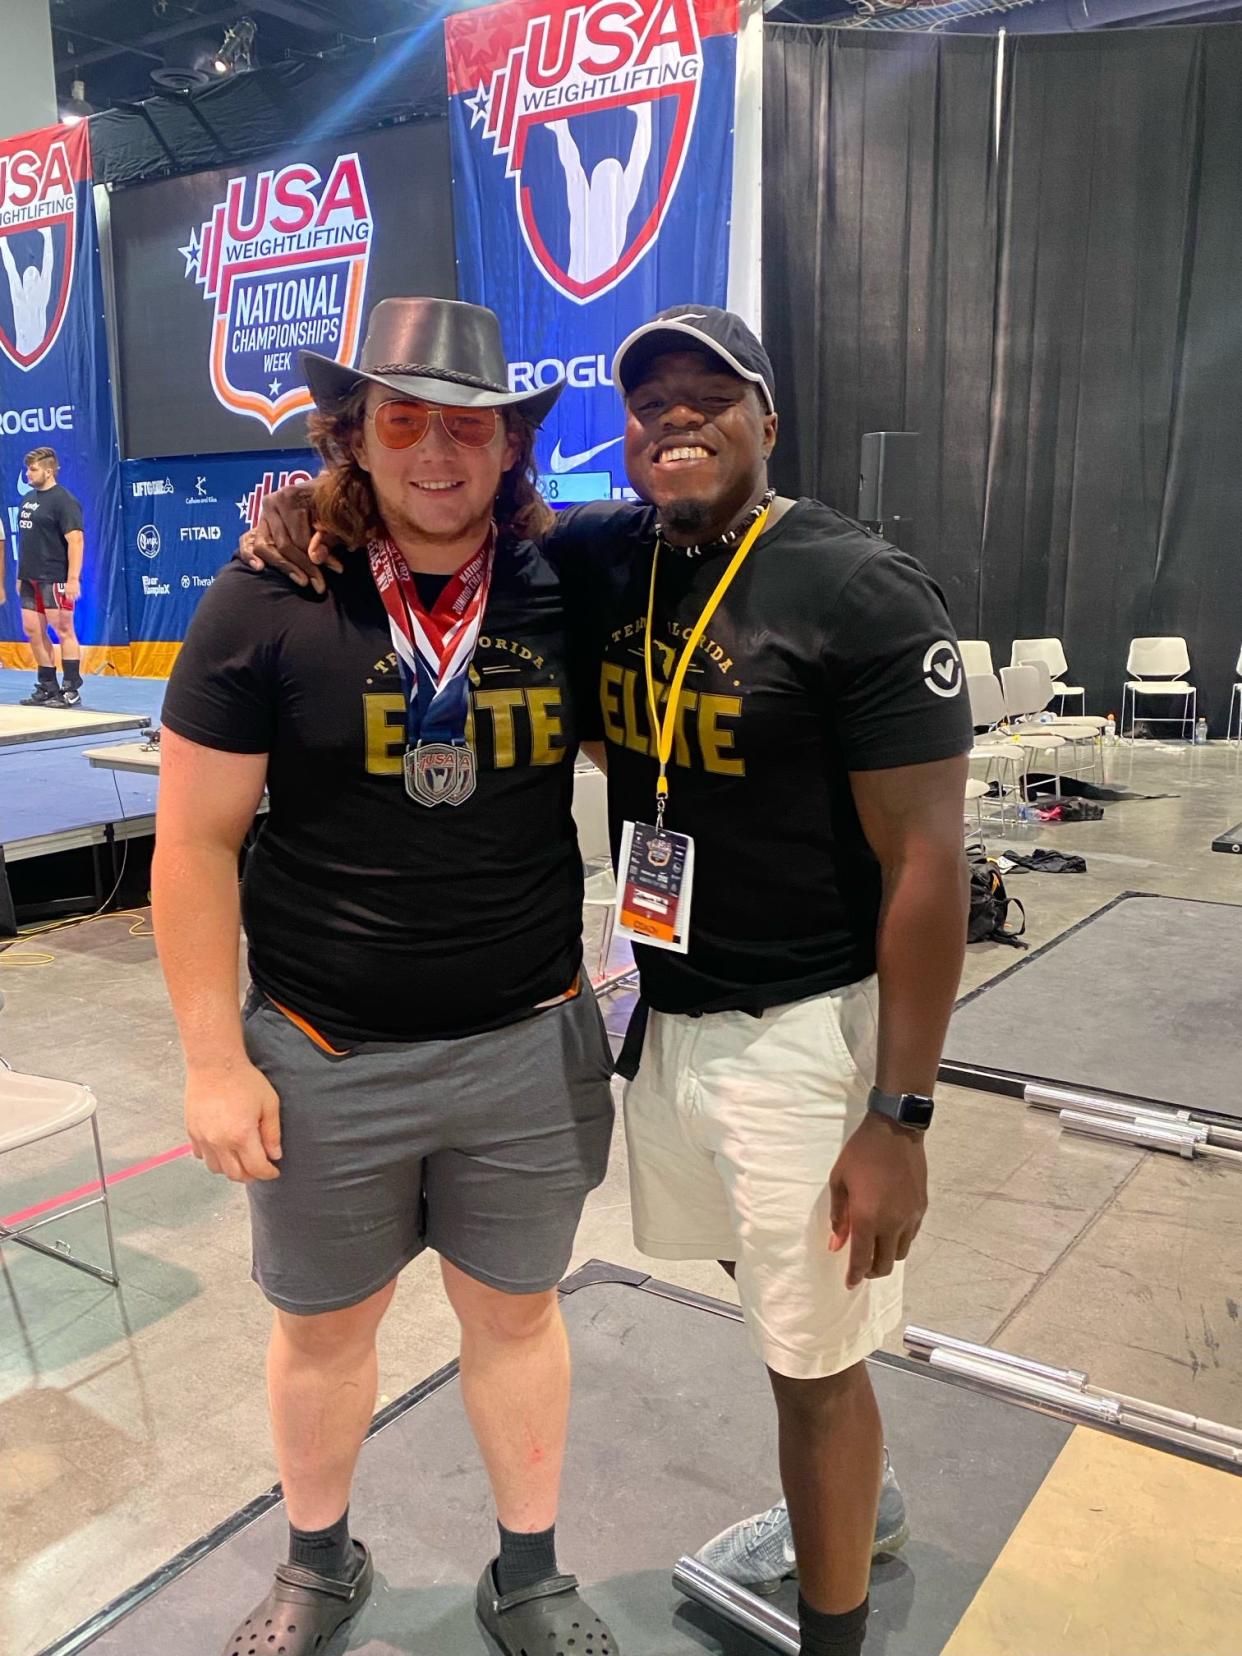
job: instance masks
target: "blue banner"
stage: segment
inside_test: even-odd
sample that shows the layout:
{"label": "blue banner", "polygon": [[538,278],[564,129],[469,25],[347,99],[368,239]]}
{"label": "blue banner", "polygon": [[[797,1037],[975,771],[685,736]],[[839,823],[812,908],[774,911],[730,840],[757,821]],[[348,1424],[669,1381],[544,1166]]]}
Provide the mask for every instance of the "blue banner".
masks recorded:
{"label": "blue banner", "polygon": [[125,558],[134,673],[146,676],[165,676],[170,670],[202,593],[211,585],[216,573],[232,557],[241,533],[256,524],[263,499],[280,486],[309,480],[320,468],[315,454],[301,450],[275,454],[204,456],[125,462],[122,473]]}
{"label": "blue banner", "polygon": [[[739,71],[739,0],[598,0],[584,7],[565,0],[512,0],[506,4],[462,12],[446,20],[459,297],[489,306],[500,316],[514,389],[535,389],[565,375],[569,385],[541,434],[537,452],[545,495],[556,505],[628,494],[620,450],[622,414],[610,377],[613,352],[627,334],[662,308],[687,301],[726,306],[734,290],[734,143]],[[757,237],[757,212],[741,227],[748,243]]]}
{"label": "blue banner", "polygon": [[82,595],[75,618],[87,671],[109,665],[125,671],[129,638],[121,567],[119,469],[109,378],[98,245],[92,191],[88,124],[55,127],[0,142],[0,501],[8,547],[7,601],[0,613],[0,664],[28,663],[16,586],[17,521],[23,496],[29,492],[24,463],[27,452],[38,447],[54,448],[59,461],[59,482],[82,501],[85,531]]}

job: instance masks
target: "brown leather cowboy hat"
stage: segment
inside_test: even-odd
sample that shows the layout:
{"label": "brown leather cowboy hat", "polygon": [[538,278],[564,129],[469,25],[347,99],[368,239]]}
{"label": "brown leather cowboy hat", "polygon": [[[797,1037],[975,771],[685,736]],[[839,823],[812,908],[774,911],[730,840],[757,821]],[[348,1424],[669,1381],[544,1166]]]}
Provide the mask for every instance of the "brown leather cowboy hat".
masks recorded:
{"label": "brown leather cowboy hat", "polygon": [[334,413],[342,400],[364,380],[384,386],[402,396],[448,406],[514,408],[538,426],[564,390],[564,379],[531,393],[508,390],[508,360],[502,343],[498,318],[490,309],[463,302],[433,298],[401,297],[381,300],[371,312],[357,369],[318,353],[302,351],[299,358],[309,388],[320,412]]}

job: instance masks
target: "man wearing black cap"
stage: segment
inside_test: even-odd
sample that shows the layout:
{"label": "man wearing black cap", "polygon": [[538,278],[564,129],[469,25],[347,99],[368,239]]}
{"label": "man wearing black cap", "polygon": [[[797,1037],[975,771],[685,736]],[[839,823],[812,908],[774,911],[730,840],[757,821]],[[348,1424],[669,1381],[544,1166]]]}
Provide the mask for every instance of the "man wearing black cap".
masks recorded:
{"label": "man wearing black cap", "polygon": [[900,1323],[902,1266],[926,1208],[925,1129],[965,945],[967,888],[962,845],[962,805],[971,727],[959,655],[941,595],[917,563],[820,503],[774,498],[766,467],[778,434],[772,371],[762,345],[738,317],[705,307],[681,306],[640,329],[619,348],[613,372],[626,405],[625,466],[644,508],[582,507],[555,536],[573,624],[601,659],[600,693],[621,891],[655,885],[672,912],[631,909],[644,1006],[631,1033],[626,1118],[635,1237],[643,1251],[662,1258],[715,1257],[732,1264],[751,1339],[769,1369],[779,1415],[781,1476],[788,1505],[708,1546],[708,1560],[755,1586],[773,1586],[796,1550],[804,1656],[856,1656],[865,1637],[868,1577],[885,1463],[880,1420],[863,1359]]}
{"label": "man wearing black cap", "polygon": [[[373,1581],[370,1555],[348,1530],[350,1481],[376,1399],[376,1333],[404,1264],[428,1246],[440,1254],[445,1289],[461,1324],[462,1393],[497,1503],[501,1549],[478,1583],[476,1613],[504,1656],[582,1641],[601,1656],[618,1647],[557,1563],[553,1534],[570,1396],[568,1354],[555,1289],[567,1266],[583,1200],[604,1174],[612,1126],[611,1059],[594,996],[581,992],[582,873],[570,811],[577,730],[558,579],[532,541],[550,519],[531,478],[534,429],[561,390],[510,394],[497,318],[482,308],[439,300],[388,299],[374,310],[358,370],[306,353],[302,359],[317,409],[309,428],[326,467],[315,483],[315,515],[347,551],[322,594],[226,568],[198,609],[165,698],[154,902],[159,951],[185,1047],[187,1123],[195,1151],[210,1169],[247,1185],[256,1279],[276,1311],[267,1367],[274,1436],[290,1524],[290,1550],[267,1597],[234,1630],[224,1656],[270,1649],[309,1656],[361,1607]],[[242,899],[252,990],[239,1015],[237,857],[266,785],[271,813],[247,865]]]}
{"label": "man wearing black cap", "polygon": [[[628,1041],[626,1118],[636,1242],[657,1258],[720,1258],[735,1275],[751,1339],[769,1369],[779,1415],[783,1505],[709,1543],[708,1561],[752,1587],[774,1587],[798,1555],[803,1656],[858,1656],[866,1633],[868,1577],[885,1468],[881,1424],[863,1360],[901,1320],[901,1270],[927,1205],[924,1143],[937,1067],[964,953],[967,889],[960,828],[971,726],[960,659],[941,595],[918,564],[819,502],[774,498],[766,473],[778,428],[770,361],[741,318],[705,306],[679,306],[640,329],[620,347],[613,372],[626,405],[626,470],[645,506],[596,503],[563,515],[551,541],[576,636],[597,662],[618,878],[644,996]],[[258,549],[273,563],[309,542],[309,528],[281,518],[289,498],[268,515]]]}

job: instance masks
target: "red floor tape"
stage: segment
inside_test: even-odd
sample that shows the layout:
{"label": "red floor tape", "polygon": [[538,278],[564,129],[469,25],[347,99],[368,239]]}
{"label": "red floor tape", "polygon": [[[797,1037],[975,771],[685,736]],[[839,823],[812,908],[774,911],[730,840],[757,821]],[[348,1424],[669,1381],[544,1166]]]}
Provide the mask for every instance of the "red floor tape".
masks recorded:
{"label": "red floor tape", "polygon": [[[96,1180],[74,1190],[66,1192],[21,1211],[0,1218],[0,1226],[12,1229],[55,1209],[86,1199],[100,1192],[100,1182]],[[109,1189],[121,1182],[152,1170],[191,1153],[193,1147],[187,1143],[107,1176],[106,1182]]]}

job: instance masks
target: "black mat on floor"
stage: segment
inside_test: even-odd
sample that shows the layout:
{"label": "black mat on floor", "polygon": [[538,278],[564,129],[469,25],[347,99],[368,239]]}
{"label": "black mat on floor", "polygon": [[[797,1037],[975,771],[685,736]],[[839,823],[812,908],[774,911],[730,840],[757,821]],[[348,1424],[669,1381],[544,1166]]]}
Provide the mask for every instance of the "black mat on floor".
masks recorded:
{"label": "black mat on floor", "polygon": [[1242,907],[1232,904],[1127,893],[963,999],[954,1014],[945,1048],[944,1078],[987,1086],[997,1077],[996,1090],[1013,1090],[1004,1079],[1016,1077],[1127,1095],[1230,1119],[1242,1119],[1242,1074],[1238,1061],[1237,1010],[1242,989]]}
{"label": "black mat on floor", "polygon": [[[559,1535],[562,1566],[575,1571],[629,1656],[757,1656],[763,1648],[677,1595],[669,1577],[677,1557],[777,1495],[773,1410],[765,1377],[731,1308],[678,1293],[616,1267],[590,1265],[564,1304],[576,1365],[571,1449]],[[893,1454],[906,1493],[913,1536],[904,1553],[874,1569],[868,1656],[937,1656],[1073,1428],[1060,1421],[990,1398],[894,1358],[871,1364]],[[496,1542],[488,1491],[463,1413],[455,1373],[450,1369],[395,1407],[364,1447],[351,1512],[359,1534],[371,1544],[377,1563],[376,1590],[349,1635],[339,1635],[324,1656],[482,1656],[471,1608],[475,1580]],[[175,1560],[161,1588],[109,1628],[88,1628],[48,1649],[43,1656],[218,1656],[233,1625],[263,1595],[286,1532],[283,1506],[261,1501],[184,1568]]]}

